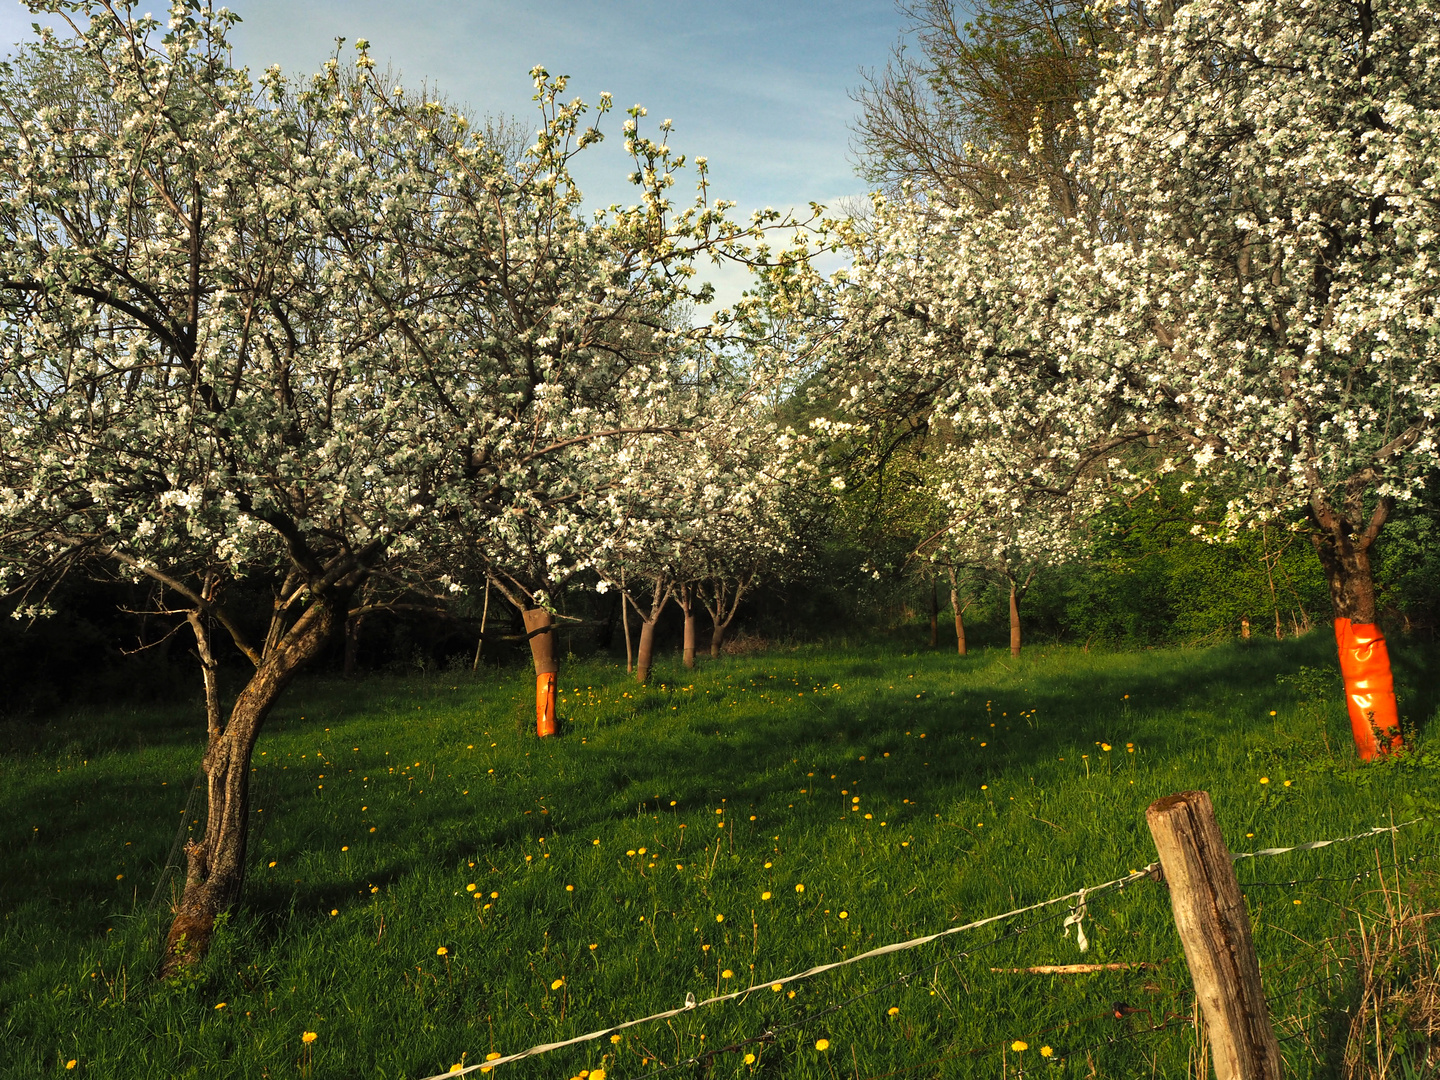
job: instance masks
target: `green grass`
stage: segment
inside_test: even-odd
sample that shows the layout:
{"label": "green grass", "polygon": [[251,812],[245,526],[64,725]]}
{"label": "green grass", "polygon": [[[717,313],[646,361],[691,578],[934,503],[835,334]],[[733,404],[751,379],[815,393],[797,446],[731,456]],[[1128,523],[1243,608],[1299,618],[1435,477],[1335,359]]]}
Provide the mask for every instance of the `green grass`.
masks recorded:
{"label": "green grass", "polygon": [[[1354,762],[1336,678],[1277,684],[1276,675],[1334,667],[1332,643],[1321,633],[1297,641],[1113,654],[1054,647],[972,656],[816,647],[706,663],[695,673],[662,663],[649,690],[637,690],[614,665],[575,664],[563,672],[562,737],[536,741],[527,672],[301,683],[275,713],[257,749],[253,836],[245,904],[222,928],[203,970],[182,985],[153,980],[166,910],[149,908],[198,761],[202,718],[197,708],[76,716],[43,728],[9,727],[0,778],[0,1075],[95,1077],[419,1077],[640,1016],[711,995],[1107,880],[1154,858],[1142,811],[1154,798],[1190,787],[1211,791],[1227,838],[1237,851],[1346,834],[1425,810],[1440,777],[1424,731],[1407,763],[1361,768]],[[1086,955],[1060,930],[1064,907],[1026,919],[1023,934],[988,928],[757,995],[500,1070],[501,1077],[567,1077],[603,1066],[614,1080],[774,1031],[778,1034],[672,1075],[742,1077],[1184,1075],[1196,1043],[1191,1026],[1143,1029],[1191,1012],[1187,976],[1163,888],[1147,882],[1091,901]],[[1331,1076],[1347,986],[1317,959],[1376,884],[1368,878],[1248,890],[1265,979],[1279,1016],[1307,1017],[1282,1030],[1293,1076]],[[1434,836],[1413,828],[1388,839],[1239,864],[1242,882],[1359,875],[1400,857],[1407,881],[1424,879]],[[1403,712],[1426,718],[1435,706],[1426,656],[1396,648]],[[1154,962],[1154,969],[1051,978],[990,969],[1084,961]]]}

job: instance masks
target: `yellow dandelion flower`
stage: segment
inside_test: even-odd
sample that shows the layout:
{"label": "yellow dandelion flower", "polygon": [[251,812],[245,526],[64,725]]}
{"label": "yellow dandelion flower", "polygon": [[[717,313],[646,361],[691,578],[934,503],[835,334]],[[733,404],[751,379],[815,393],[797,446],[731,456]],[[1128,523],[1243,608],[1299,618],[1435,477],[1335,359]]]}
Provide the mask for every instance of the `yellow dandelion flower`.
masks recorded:
{"label": "yellow dandelion flower", "polygon": [[1052,1057],[1054,1053],[1053,1049],[1047,1045],[1043,1045],[1039,1051],[1040,1055],[1047,1058]]}
{"label": "yellow dandelion flower", "polygon": [[574,886],[567,884],[565,888],[567,892],[574,892]]}
{"label": "yellow dandelion flower", "polygon": [[887,1011],[887,1015],[892,1016],[898,1015],[899,1011],[899,1008],[895,1006],[891,1006]]}
{"label": "yellow dandelion flower", "polygon": [[477,886],[474,882],[466,885],[466,891],[472,893],[477,890]]}
{"label": "yellow dandelion flower", "polygon": [[228,1003],[222,1001],[218,1003],[213,1007],[217,1010],[224,1009]]}
{"label": "yellow dandelion flower", "polygon": [[1258,782],[1262,784],[1267,784],[1270,782],[1268,777],[1261,777]]}
{"label": "yellow dandelion flower", "polygon": [[560,988],[564,985],[564,981],[563,977],[554,980],[551,985],[551,991],[556,990]]}
{"label": "yellow dandelion flower", "polygon": [[717,923],[723,922],[725,917],[723,914],[716,914],[715,919]]}
{"label": "yellow dandelion flower", "polygon": [[589,945],[589,948],[592,952],[598,948],[598,943],[593,943]]}
{"label": "yellow dandelion flower", "polygon": [[1102,743],[1101,746],[1103,751],[1107,752],[1112,749],[1111,745],[1107,743]]}
{"label": "yellow dandelion flower", "polygon": [[778,982],[771,985],[771,989],[775,992],[781,992],[783,989],[783,984]]}
{"label": "yellow dandelion flower", "polygon": [[590,1071],[589,1076],[589,1080],[605,1080],[606,1076],[606,1070],[602,1068]]}
{"label": "yellow dandelion flower", "polygon": [[332,909],[330,913],[332,917],[338,916],[338,909]]}
{"label": "yellow dandelion flower", "polygon": [[307,1031],[302,1033],[302,1043],[309,1045],[316,1040],[318,1036],[316,1032]]}
{"label": "yellow dandelion flower", "polygon": [[722,973],[721,977],[724,979],[729,979],[733,977],[733,971],[730,969],[725,969]]}
{"label": "yellow dandelion flower", "polygon": [[65,1069],[70,1070],[76,1068],[77,1064],[77,1059],[70,1059],[66,1064]]}
{"label": "yellow dandelion flower", "polygon": [[1028,1043],[1022,1040],[1017,1040],[1011,1043],[1011,1050],[1015,1052],[1022,1052],[1028,1049]]}
{"label": "yellow dandelion flower", "polygon": [[436,955],[440,956],[444,956],[448,955],[448,948],[444,946],[439,946],[436,951]]}
{"label": "yellow dandelion flower", "polygon": [[747,1053],[743,1060],[745,1065],[749,1065],[754,1063],[756,1059],[754,1053]]}
{"label": "yellow dandelion flower", "polygon": [[802,893],[806,890],[804,884],[797,883],[794,890],[798,893]]}
{"label": "yellow dandelion flower", "polygon": [[770,891],[763,891],[761,894],[761,899],[764,901],[768,901],[772,895]]}
{"label": "yellow dandelion flower", "polygon": [[828,1049],[830,1044],[828,1039],[821,1038],[816,1041],[815,1045],[815,1049],[822,1052]]}

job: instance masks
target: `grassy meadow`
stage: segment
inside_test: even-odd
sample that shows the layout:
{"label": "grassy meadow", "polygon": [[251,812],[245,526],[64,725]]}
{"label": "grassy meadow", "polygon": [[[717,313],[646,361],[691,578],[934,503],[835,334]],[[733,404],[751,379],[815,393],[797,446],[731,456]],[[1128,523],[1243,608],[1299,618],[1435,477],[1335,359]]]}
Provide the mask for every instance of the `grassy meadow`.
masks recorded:
{"label": "grassy meadow", "polygon": [[[1402,712],[1419,722],[1416,751],[1400,762],[1362,768],[1354,761],[1328,633],[1285,642],[1250,641],[1205,650],[1110,653],[1055,646],[966,656],[882,647],[803,647],[706,662],[694,673],[665,661],[644,690],[611,663],[573,663],[562,671],[561,737],[533,738],[532,676],[520,669],[298,684],[271,719],[257,749],[246,902],[224,925],[202,970],[181,983],[153,979],[170,891],[162,879],[204,738],[199,706],[80,714],[42,726],[0,726],[0,1077],[419,1078],[703,998],[1111,879],[1155,858],[1142,813],[1152,799],[1189,787],[1210,790],[1231,848],[1242,851],[1339,836],[1432,811],[1440,785],[1440,753],[1424,727],[1438,704],[1428,653],[1395,645]],[[1201,1066],[1187,974],[1163,887],[1147,881],[1089,901],[1082,954],[1060,906],[496,1070],[495,1076],[720,1077],[1187,1076]],[[1238,863],[1290,1076],[1339,1076],[1356,984],[1356,914],[1434,897],[1435,832],[1413,827],[1375,840]],[[1008,969],[1083,962],[1151,965],[1084,975],[1037,975]],[[1404,1018],[1384,1036],[1404,1054]]]}

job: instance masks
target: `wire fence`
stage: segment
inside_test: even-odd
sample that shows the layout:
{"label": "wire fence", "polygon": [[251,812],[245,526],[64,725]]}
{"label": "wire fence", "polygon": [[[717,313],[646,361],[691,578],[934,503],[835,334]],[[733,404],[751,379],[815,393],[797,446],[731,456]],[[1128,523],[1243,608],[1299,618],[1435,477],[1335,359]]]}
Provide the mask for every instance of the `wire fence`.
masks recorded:
{"label": "wire fence", "polygon": [[[981,945],[951,951],[885,983],[872,987],[816,1011],[800,1008],[800,1016],[762,1025],[757,1035],[689,1056],[640,1076],[645,1080],[713,1060],[717,1056],[776,1041],[781,1034],[812,1024],[866,998],[1017,937],[1038,926],[1059,921],[1067,934],[1073,925],[1082,952],[1086,946],[1083,924],[1087,903],[1107,893],[1120,892],[1144,880],[1160,880],[1159,863],[1151,863],[1141,869],[1101,883],[933,933],[882,946],[862,953],[697,1001],[693,993],[687,993],[684,1004],[640,1018],[617,1023],[559,1041],[538,1044],[518,1052],[435,1074],[426,1080],[490,1071],[502,1066],[602,1039],[632,1028],[669,1019],[724,1002],[740,1000],[856,964],[918,948],[991,925],[1009,922],[1062,904],[1065,908],[1008,928]],[[1356,834],[1251,852],[1232,853],[1232,862],[1315,850],[1397,832],[1426,820],[1419,818],[1404,823],[1379,826]],[[1063,1057],[1178,1026],[1177,1013],[1127,1035],[1109,1037],[1091,1047],[1070,1048]],[[981,1054],[1007,1045],[1003,1042],[953,1051],[929,1064],[968,1054]],[[1240,883],[1245,887],[1290,887],[1311,879],[1292,879],[1287,881]],[[1361,880],[1375,871],[1366,871],[1358,875],[1314,878],[1316,882]],[[1111,1010],[1117,1020],[1142,1010],[1118,1006]],[[1067,1029],[1088,1019],[1081,1018],[1058,1025],[1054,1030]],[[884,1075],[893,1076],[928,1066],[920,1065]],[[1194,1022],[1187,1014],[1184,1024]]]}

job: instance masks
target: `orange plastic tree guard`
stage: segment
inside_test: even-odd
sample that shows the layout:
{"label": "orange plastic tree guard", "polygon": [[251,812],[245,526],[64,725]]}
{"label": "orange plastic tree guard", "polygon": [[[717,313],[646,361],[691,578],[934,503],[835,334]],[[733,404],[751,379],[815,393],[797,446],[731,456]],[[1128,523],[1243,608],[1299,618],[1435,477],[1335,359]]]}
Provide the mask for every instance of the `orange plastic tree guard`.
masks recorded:
{"label": "orange plastic tree guard", "polygon": [[550,613],[541,607],[524,611],[523,615],[536,672],[536,730],[539,737],[555,736],[557,729],[557,676],[559,665],[554,646],[553,619]]}
{"label": "orange plastic tree guard", "polygon": [[1334,625],[1352,732],[1358,753],[1363,760],[1371,760],[1379,753],[1388,753],[1403,748],[1388,651],[1383,634],[1377,625],[1352,623],[1349,619],[1337,618]]}
{"label": "orange plastic tree guard", "polygon": [[557,731],[557,672],[547,672],[536,675],[536,730],[539,737],[553,736]]}

